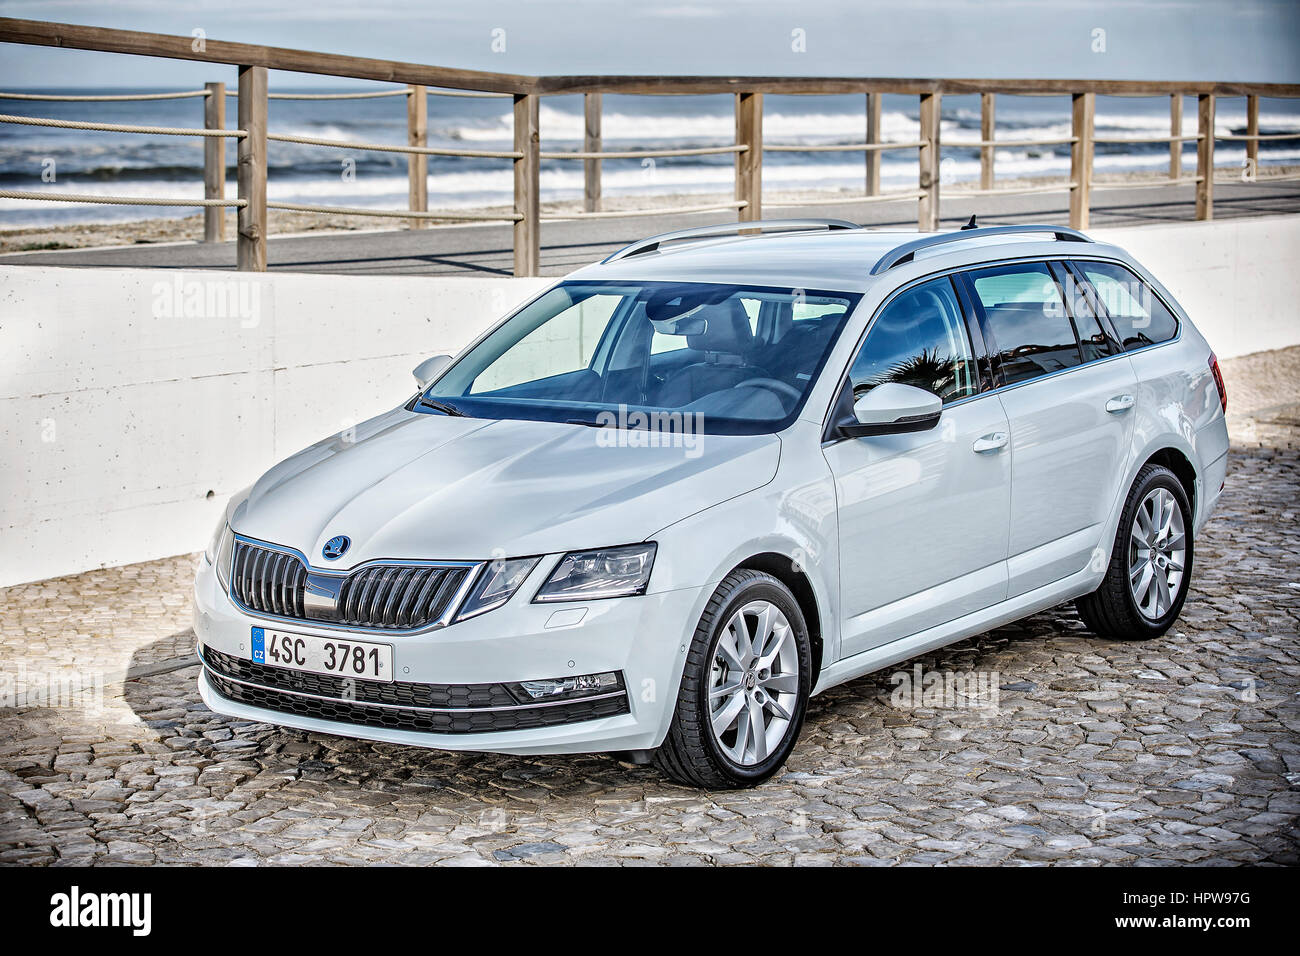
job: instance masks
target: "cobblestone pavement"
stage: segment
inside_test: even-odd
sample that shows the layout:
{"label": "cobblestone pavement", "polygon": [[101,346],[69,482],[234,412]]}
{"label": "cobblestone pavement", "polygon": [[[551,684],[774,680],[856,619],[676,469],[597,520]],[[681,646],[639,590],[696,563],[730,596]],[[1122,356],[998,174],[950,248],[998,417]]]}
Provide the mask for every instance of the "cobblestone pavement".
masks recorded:
{"label": "cobblestone pavement", "polygon": [[284,730],[215,716],[196,697],[187,606],[193,555],[0,590],[0,676],[64,666],[105,675],[101,706],[6,708],[0,711],[0,864],[298,863],[799,864],[1167,864],[1296,863],[1300,857],[1300,519],[1300,408],[1299,399],[1300,349],[1226,363],[1235,443],[1225,497],[1198,545],[1195,581],[1181,620],[1164,640],[1113,644],[1088,635],[1071,607],[1059,608],[923,657],[926,669],[997,674],[997,709],[894,707],[889,672],[859,680],[814,699],[801,741],[782,775],[756,790],[707,794],[667,783],[656,772],[600,756],[522,758],[441,753]]}

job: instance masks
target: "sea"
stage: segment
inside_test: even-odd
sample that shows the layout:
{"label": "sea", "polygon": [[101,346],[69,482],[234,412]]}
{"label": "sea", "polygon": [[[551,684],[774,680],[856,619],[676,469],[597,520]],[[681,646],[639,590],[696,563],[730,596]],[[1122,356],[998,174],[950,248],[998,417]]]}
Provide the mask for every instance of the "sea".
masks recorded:
{"label": "sea", "polygon": [[[202,198],[203,150],[200,138],[43,128],[0,123],[0,189],[153,197]],[[274,201],[387,209],[407,208],[407,164],[405,155],[272,142],[269,146],[268,197]],[[722,146],[731,143],[734,125],[732,97],[605,95],[603,129],[605,150],[640,150]],[[407,139],[404,96],[354,100],[271,100],[268,120],[271,133],[403,145]],[[604,160],[602,194],[620,197],[729,193],[733,180],[732,154]],[[813,145],[861,143],[865,137],[865,103],[862,95],[766,96],[763,134],[767,144]],[[511,100],[430,94],[428,145],[489,150],[512,149]],[[103,103],[0,100],[0,113],[122,124],[179,127],[202,126],[202,98]],[[448,210],[509,204],[513,190],[509,159],[429,157],[429,207]],[[764,193],[789,190],[863,190],[864,155],[851,152],[767,152],[763,161]],[[0,199],[0,229],[191,215],[194,209],[93,205]],[[979,150],[962,144],[980,139],[979,96],[949,95],[942,101],[942,182],[958,186],[978,183]],[[1009,140],[1065,138],[1070,135],[1070,98],[999,95],[996,103],[997,138]],[[1097,97],[1096,136],[1136,137],[1169,135],[1169,98]],[[540,109],[542,150],[581,151],[584,118],[582,96],[544,97]],[[999,178],[1068,177],[1069,146],[998,148],[995,167]],[[1168,145],[1096,145],[1096,173],[1167,173]],[[542,201],[579,199],[583,193],[583,163],[553,158],[542,162],[540,181]],[[882,103],[882,139],[902,142],[918,139],[918,102],[915,96],[886,95]],[[1300,100],[1261,99],[1260,133],[1300,133]],[[914,189],[917,178],[916,149],[882,153],[882,190]],[[1260,166],[1300,163],[1300,139],[1261,142]],[[1218,100],[1216,133],[1245,133],[1245,99]],[[1219,142],[1215,162],[1221,168],[1241,169],[1246,159],[1244,142]],[[10,90],[96,95],[167,92],[159,89]],[[227,144],[228,198],[235,197],[235,146]],[[1184,133],[1195,134],[1196,100],[1184,101]],[[1183,145],[1185,174],[1195,170],[1195,142]],[[235,126],[235,98],[227,102],[227,126]]]}

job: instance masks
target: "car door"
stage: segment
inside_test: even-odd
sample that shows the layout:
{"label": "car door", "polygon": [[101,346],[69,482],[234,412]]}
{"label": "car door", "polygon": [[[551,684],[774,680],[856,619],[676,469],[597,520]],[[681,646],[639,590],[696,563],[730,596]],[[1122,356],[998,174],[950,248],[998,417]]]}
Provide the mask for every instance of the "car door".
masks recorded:
{"label": "car door", "polygon": [[1043,262],[1025,262],[970,271],[964,275],[999,382],[998,394],[1010,426],[1012,482],[1007,596],[1014,597],[1079,572],[1098,559],[1104,526],[1116,499],[1131,441],[1136,379],[1129,360],[1105,331],[1066,271]]}
{"label": "car door", "polygon": [[1010,502],[1010,467],[1007,419],[995,394],[985,392],[956,287],[947,276],[906,289],[888,302],[873,321],[847,376],[854,400],[884,382],[900,382],[934,391],[945,403],[938,426],[928,431],[835,440],[823,449],[834,477],[839,515],[843,656],[850,656],[974,612],[1005,599],[1005,563]]}

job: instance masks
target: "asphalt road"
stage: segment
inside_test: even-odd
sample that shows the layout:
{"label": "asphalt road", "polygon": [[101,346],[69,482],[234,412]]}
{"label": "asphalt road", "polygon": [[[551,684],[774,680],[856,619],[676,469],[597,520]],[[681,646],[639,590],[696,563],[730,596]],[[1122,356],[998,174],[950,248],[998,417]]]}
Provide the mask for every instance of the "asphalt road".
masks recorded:
{"label": "asphalt road", "polygon": [[[486,224],[425,229],[303,235],[269,240],[269,269],[296,272],[380,275],[510,275],[512,267],[511,226]],[[599,259],[634,239],[681,228],[731,220],[727,212],[546,223],[542,228],[542,274],[559,276]],[[234,269],[235,243],[210,244],[190,243],[0,255],[0,264],[195,269]],[[1091,225],[1095,227],[1190,221],[1194,214],[1192,187],[1093,188]],[[941,208],[945,228],[958,226],[974,212],[983,224],[1068,221],[1067,196],[1063,191],[1015,196],[947,198]],[[1219,219],[1300,212],[1300,182],[1215,184],[1215,217]],[[768,208],[768,218],[834,217],[883,228],[915,229],[916,200],[882,203]]]}

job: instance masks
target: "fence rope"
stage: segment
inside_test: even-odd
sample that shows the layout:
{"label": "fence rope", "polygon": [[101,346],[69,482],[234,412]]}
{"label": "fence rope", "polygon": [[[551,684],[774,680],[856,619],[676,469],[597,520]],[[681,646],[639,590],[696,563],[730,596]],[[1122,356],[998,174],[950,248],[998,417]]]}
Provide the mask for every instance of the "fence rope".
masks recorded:
{"label": "fence rope", "polygon": [[846,144],[802,145],[783,144],[779,145],[764,145],[764,151],[781,152],[814,152],[857,151],[872,152],[899,149],[917,148],[926,145],[928,141],[911,141],[905,142],[860,143]]}
{"label": "fence rope", "polygon": [[0,99],[39,101],[88,102],[140,101],[176,99],[208,96],[210,91],[204,90],[165,93],[143,94],[93,95],[66,95],[10,93],[0,92]]}
{"label": "fence rope", "polygon": [[750,148],[746,143],[729,146],[635,151],[567,152],[545,151],[539,152],[539,158],[557,160],[630,159],[704,155],[747,152]]}
{"label": "fence rope", "polygon": [[640,217],[734,210],[744,208],[749,205],[745,200],[711,205],[668,207],[652,209],[596,212],[577,212],[570,214],[546,215],[539,217],[541,222],[557,222],[571,220]]}
{"label": "fence rope", "polygon": [[245,130],[206,129],[144,126],[96,123],[35,117],[0,114],[0,123],[12,123],[22,125],[45,127],[163,135],[242,138],[248,136]]}
{"label": "fence rope", "polygon": [[1216,140],[1235,141],[1262,141],[1285,140],[1300,139],[1300,132],[1291,134],[1258,134],[1254,135],[1240,134],[1224,134],[1215,136]]}
{"label": "fence rope", "polygon": [[517,151],[497,151],[463,150],[390,144],[378,144],[275,134],[267,134],[267,140],[272,141],[331,147],[335,148],[398,153],[464,157],[521,159],[523,154]]}
{"label": "fence rope", "polygon": [[277,202],[268,202],[266,208],[315,213],[409,219],[411,218],[474,221],[519,221],[524,217],[517,213],[492,214],[488,213],[462,213],[418,211],[406,210],[401,211]]}
{"label": "fence rope", "polygon": [[0,198],[117,205],[192,207],[242,207],[247,205],[246,200],[236,199],[231,200],[219,199],[177,199],[158,197],[103,196],[91,194],[42,192],[17,190],[0,189]]}
{"label": "fence rope", "polygon": [[864,203],[874,203],[918,199],[924,196],[925,192],[917,191],[894,191],[881,193],[874,195],[853,195],[841,197],[812,199],[800,201],[796,200],[776,202],[767,201],[763,204],[765,208],[793,208],[817,206],[828,206]]}
{"label": "fence rope", "polygon": [[[338,100],[361,99],[410,95],[410,86],[403,89],[371,92],[310,94],[278,93],[268,93],[268,99],[289,100]],[[448,90],[427,88],[428,95],[476,98],[510,98],[512,94],[488,92]],[[227,90],[226,96],[235,97],[239,94],[234,90]]]}

